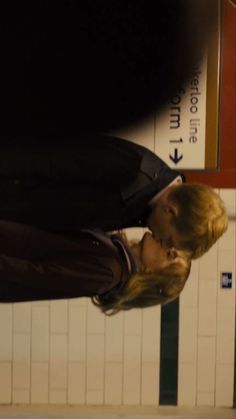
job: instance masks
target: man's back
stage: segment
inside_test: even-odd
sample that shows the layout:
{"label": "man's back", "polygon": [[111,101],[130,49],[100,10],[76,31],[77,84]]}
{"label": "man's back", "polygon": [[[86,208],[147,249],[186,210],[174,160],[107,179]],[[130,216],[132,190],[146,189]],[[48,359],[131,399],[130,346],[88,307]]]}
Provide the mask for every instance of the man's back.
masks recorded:
{"label": "man's back", "polygon": [[36,147],[29,144],[5,144],[1,146],[0,158],[1,162],[1,197],[0,218],[40,227],[50,231],[74,231],[81,228],[91,228],[96,227],[108,230],[141,224],[145,224],[145,215],[148,209],[148,203],[152,197],[170,183],[179,174],[172,170],[160,159],[146,148],[130,142],[113,137],[103,136],[94,136],[80,141],[72,139],[54,144],[43,144]]}

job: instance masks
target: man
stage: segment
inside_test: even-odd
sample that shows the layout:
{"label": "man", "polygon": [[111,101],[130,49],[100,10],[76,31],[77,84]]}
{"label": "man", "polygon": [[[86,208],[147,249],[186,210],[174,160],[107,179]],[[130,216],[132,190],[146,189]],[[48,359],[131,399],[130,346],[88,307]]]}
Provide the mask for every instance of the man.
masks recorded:
{"label": "man", "polygon": [[154,236],[159,239],[164,247],[180,249],[186,250],[191,252],[191,257],[196,258],[202,256],[217,240],[226,230],[228,225],[228,218],[222,201],[218,194],[211,188],[206,185],[200,184],[177,184],[175,183],[167,188],[163,194],[152,203],[152,210],[147,222],[148,226],[153,232]]}
{"label": "man", "polygon": [[16,142],[2,145],[0,158],[1,194],[0,219],[36,226],[46,231],[70,235],[83,228],[99,228],[106,231],[135,226],[146,226],[151,229],[156,239],[161,241],[163,246],[192,251],[192,257],[199,257],[211,247],[227,228],[227,216],[222,201],[212,189],[205,185],[190,185],[184,183],[184,177],[176,171],[171,169],[157,156],[146,148],[119,138],[99,135],[90,138],[83,137],[83,141],[68,139],[66,143],[58,141],[56,146],[48,143],[36,147],[26,142],[20,145]]}

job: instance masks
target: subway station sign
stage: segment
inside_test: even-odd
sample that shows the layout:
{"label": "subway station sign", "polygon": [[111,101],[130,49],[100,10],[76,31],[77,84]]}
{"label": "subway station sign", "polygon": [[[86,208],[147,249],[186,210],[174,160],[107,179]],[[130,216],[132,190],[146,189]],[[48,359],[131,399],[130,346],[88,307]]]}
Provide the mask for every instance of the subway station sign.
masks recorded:
{"label": "subway station sign", "polygon": [[206,117],[207,76],[207,55],[206,53],[203,62],[195,68],[189,81],[176,92],[170,99],[168,105],[163,112],[156,117],[155,124],[155,132],[154,151],[160,157],[171,167],[187,168],[196,169],[201,169],[205,168]]}
{"label": "subway station sign", "polygon": [[154,129],[154,152],[158,155],[172,168],[191,169],[217,169],[219,158],[219,90],[220,68],[220,3],[216,2],[214,11],[215,17],[215,27],[214,34],[208,42],[202,61],[193,68],[191,76],[184,86],[180,86],[179,90],[169,99],[169,102],[161,114],[155,116]]}
{"label": "subway station sign", "polygon": [[191,76],[187,82],[177,90],[175,94],[171,97],[165,108],[162,112],[152,116],[141,124],[135,126],[128,129],[113,133],[122,138],[130,140],[145,146],[154,152],[167,163],[170,167],[178,169],[202,170],[203,169],[217,169],[219,158],[219,95],[220,61],[220,22],[221,18],[220,7],[220,2],[215,1],[214,6],[215,26],[214,35],[209,39],[202,61],[197,64],[192,70]]}

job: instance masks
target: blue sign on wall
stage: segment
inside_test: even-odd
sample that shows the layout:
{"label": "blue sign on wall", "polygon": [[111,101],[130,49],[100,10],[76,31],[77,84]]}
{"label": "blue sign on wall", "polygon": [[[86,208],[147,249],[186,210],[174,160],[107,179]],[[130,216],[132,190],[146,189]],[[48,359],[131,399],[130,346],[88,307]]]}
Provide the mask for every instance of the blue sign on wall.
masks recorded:
{"label": "blue sign on wall", "polygon": [[221,288],[225,288],[230,289],[232,288],[232,272],[222,272],[221,275]]}

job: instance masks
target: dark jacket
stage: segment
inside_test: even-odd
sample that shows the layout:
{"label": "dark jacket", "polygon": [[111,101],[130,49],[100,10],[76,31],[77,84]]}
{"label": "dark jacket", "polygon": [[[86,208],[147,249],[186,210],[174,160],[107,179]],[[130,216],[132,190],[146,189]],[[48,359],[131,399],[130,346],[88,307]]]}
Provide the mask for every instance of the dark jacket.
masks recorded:
{"label": "dark jacket", "polygon": [[34,226],[53,232],[64,232],[71,233],[83,228],[100,228],[104,230],[113,230],[133,226],[146,225],[146,220],[149,209],[148,203],[153,196],[169,184],[179,173],[171,169],[157,156],[146,148],[128,141],[106,136],[97,136],[92,138],[70,139],[51,144],[45,142],[40,145],[32,145],[31,141],[23,143],[2,141],[0,149],[0,188],[1,192],[0,219],[4,219]]}
{"label": "dark jacket", "polygon": [[117,246],[116,241],[104,234],[88,231],[81,232],[72,238],[44,232],[31,226],[26,226],[6,221],[0,221],[0,302],[12,302],[67,298],[99,295],[119,289],[128,278],[130,274],[135,272],[135,266],[129,272],[124,251],[122,250],[123,246]]}

